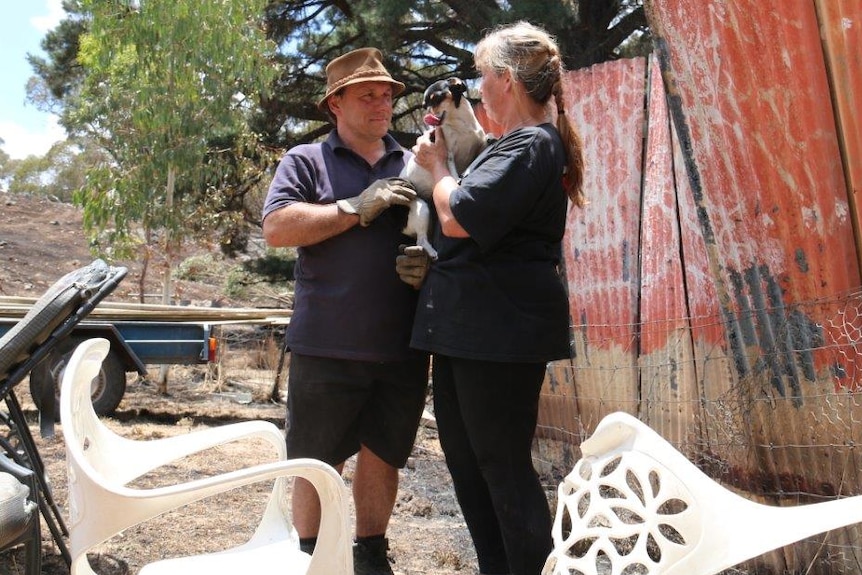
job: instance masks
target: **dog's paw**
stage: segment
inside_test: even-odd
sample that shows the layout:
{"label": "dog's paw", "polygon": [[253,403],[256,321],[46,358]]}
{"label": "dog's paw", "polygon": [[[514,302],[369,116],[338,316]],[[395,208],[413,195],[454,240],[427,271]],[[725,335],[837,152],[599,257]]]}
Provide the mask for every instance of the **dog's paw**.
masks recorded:
{"label": "dog's paw", "polygon": [[417,243],[420,246],[428,253],[429,257],[432,261],[436,261],[438,258],[438,254],[435,248],[431,244],[427,237],[418,238]]}

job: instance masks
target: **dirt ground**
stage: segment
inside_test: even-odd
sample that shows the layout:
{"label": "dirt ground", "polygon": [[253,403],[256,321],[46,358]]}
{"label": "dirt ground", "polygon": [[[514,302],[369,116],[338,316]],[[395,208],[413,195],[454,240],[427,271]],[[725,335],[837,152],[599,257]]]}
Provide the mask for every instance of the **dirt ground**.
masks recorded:
{"label": "dirt ground", "polygon": [[[64,274],[86,265],[94,259],[84,230],[81,210],[71,205],[36,196],[12,195],[0,192],[0,296],[38,297]],[[267,298],[265,293],[251,293],[242,298],[230,297],[224,293],[223,277],[215,276],[198,281],[173,280],[173,300],[192,305],[230,307],[257,305],[265,307],[279,307],[278,297]],[[141,281],[142,263],[140,258],[109,263],[127,267],[129,272],[110,297],[108,301],[139,302],[143,290],[143,303],[160,304],[162,279],[166,270],[166,261],[154,252],[147,267],[145,281]],[[210,254],[221,267],[216,271],[221,272],[229,265],[240,265],[238,261],[232,262],[221,256],[215,246],[197,245],[187,249],[176,258],[175,267],[185,258],[195,255]]]}
{"label": "dirt ground", "polygon": [[[388,533],[394,572],[404,575],[439,575],[455,573],[475,574],[475,556],[452,489],[432,421],[426,419],[419,430],[412,457],[403,471],[395,509]],[[145,563],[165,557],[212,551],[246,541],[256,525],[272,484],[266,483],[192,505],[130,529],[101,546],[90,557],[94,569],[102,575],[135,574]],[[250,419],[270,420],[281,427],[285,406],[260,402],[238,404],[225,389],[220,391],[199,377],[171,374],[170,397],[158,396],[154,385],[144,382],[132,383],[115,416],[106,421],[119,434],[138,440],[155,439]],[[187,459],[162,474],[145,476],[135,482],[134,486],[149,487],[200,478],[244,465],[266,461],[270,455],[264,444],[242,442]],[[61,423],[54,438],[39,438],[35,411],[25,388],[18,395],[32,419],[31,429],[46,465],[54,496],[67,518],[65,460]],[[63,575],[69,573],[47,528],[43,523],[44,575]],[[24,575],[22,555],[20,551],[0,555],[0,575]],[[349,488],[353,464],[349,461],[344,476]]]}
{"label": "dirt ground", "polygon": [[[432,419],[426,419],[421,426],[411,460],[402,474],[396,506],[388,534],[394,571],[402,575],[476,574],[474,552],[450,484]],[[75,207],[42,199],[0,195],[0,295],[38,297],[60,276],[92,261],[81,228],[81,214]],[[101,546],[90,560],[100,575],[134,574],[146,563],[159,558],[215,550],[248,539],[270,485],[255,490],[245,490],[175,512],[130,529]],[[245,405],[198,373],[184,372],[178,366],[171,374],[168,397],[157,393],[154,384],[133,378],[118,411],[108,422],[118,433],[140,440],[186,433],[195,429],[251,419],[266,419],[282,427],[285,407],[259,398]],[[205,476],[242,464],[251,464],[268,455],[256,445],[239,445],[196,457],[170,469],[167,477],[146,477],[139,481],[142,486]],[[15,390],[31,419],[31,426],[63,516],[67,518],[65,457],[60,425],[54,438],[39,438],[36,414],[24,384]],[[256,301],[235,301],[209,286],[180,281],[176,289],[199,306],[214,302],[232,306],[256,305]],[[44,575],[62,575],[69,572],[43,522]],[[129,274],[110,299],[119,301],[137,301],[139,264],[131,261]],[[0,575],[24,574],[20,550],[0,554]],[[344,476],[349,488],[353,462],[348,462]],[[158,269],[151,267],[152,281],[159,282]]]}

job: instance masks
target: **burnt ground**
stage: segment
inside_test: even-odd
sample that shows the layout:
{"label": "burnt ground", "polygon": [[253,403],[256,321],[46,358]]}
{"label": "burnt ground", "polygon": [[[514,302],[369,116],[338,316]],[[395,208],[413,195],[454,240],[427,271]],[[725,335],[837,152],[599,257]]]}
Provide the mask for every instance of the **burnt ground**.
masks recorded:
{"label": "burnt ground", "polygon": [[[396,507],[388,532],[395,573],[404,575],[476,574],[475,556],[450,484],[432,419],[426,419],[419,431],[414,451],[407,468],[403,471]],[[82,216],[76,207],[42,198],[0,195],[0,296],[38,297],[62,275],[92,261],[82,226]],[[135,574],[143,564],[159,558],[208,551],[243,542],[249,536],[259,516],[258,508],[269,486],[256,491],[244,490],[218,500],[201,503],[130,529],[98,548],[90,560],[101,575]],[[183,433],[200,428],[251,419],[266,419],[283,426],[284,405],[267,402],[265,393],[254,394],[252,403],[238,403],[201,374],[173,372],[168,396],[158,394],[153,383],[132,380],[117,413],[107,421],[118,433],[141,440]],[[199,456],[170,469],[168,477],[143,478],[142,485],[209,475],[237,465],[254,463],[266,455],[254,446],[242,445]],[[65,452],[59,426],[55,438],[39,438],[36,413],[24,384],[16,391],[27,412],[56,497],[64,517],[68,517],[66,502]],[[239,299],[226,296],[219,284],[181,281],[176,284],[176,294],[195,305],[250,306],[275,306],[266,293]],[[110,299],[114,301],[138,301],[140,262],[115,262],[129,267],[129,273]],[[43,523],[44,575],[63,575],[69,572]],[[0,575],[24,574],[20,550],[0,554]],[[163,266],[157,261],[151,264],[145,293],[158,292]],[[196,246],[189,254],[217,252],[208,246]],[[352,462],[348,462],[344,480],[350,486]]]}

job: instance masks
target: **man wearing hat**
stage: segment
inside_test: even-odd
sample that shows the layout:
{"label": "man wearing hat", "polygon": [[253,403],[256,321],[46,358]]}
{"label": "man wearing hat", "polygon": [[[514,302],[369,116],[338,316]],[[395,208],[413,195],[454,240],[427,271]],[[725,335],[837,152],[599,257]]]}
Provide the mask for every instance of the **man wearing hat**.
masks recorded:
{"label": "man wearing hat", "polygon": [[[293,314],[285,338],[291,354],[287,402],[287,456],[321,459],[341,470],[346,459],[357,454],[353,485],[356,516],[355,571],[357,575],[391,574],[386,531],[397,494],[399,468],[404,466],[411,451],[424,405],[428,374],[428,355],[408,348],[418,292],[400,280],[394,268],[399,244],[412,243],[402,232],[409,203],[416,193],[408,183],[397,178],[410,156],[389,134],[394,98],[405,89],[384,67],[380,50],[364,47],[333,60],[326,68],[327,88],[317,105],[335,125],[324,142],[296,146],[283,157],[270,186],[263,211],[263,234],[270,247],[298,247]],[[313,549],[320,522],[319,500],[312,486],[299,478],[294,486],[293,515],[303,550]]]}

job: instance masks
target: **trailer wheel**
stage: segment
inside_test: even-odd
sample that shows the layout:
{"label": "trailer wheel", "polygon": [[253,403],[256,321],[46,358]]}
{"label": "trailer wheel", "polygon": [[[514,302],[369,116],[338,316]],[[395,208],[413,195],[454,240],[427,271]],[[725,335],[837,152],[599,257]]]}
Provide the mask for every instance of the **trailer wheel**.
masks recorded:
{"label": "trailer wheel", "polygon": [[[59,420],[59,407],[60,385],[67,364],[76,347],[87,338],[71,337],[61,343],[40,363],[30,372],[30,392],[36,407],[41,409],[41,399],[43,391],[49,386],[53,388],[55,396],[56,416]],[[91,384],[91,396],[95,413],[103,416],[112,414],[119,405],[125,393],[127,383],[124,363],[112,349],[103,361],[100,371]]]}

